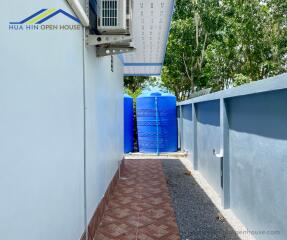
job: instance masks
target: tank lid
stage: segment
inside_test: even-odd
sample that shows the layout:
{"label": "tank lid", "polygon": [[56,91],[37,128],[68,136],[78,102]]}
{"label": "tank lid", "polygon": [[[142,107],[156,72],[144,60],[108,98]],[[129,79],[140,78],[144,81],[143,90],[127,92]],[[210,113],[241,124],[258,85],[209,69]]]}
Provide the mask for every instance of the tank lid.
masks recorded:
{"label": "tank lid", "polygon": [[138,96],[138,98],[151,97],[175,97],[174,95],[167,93],[156,91],[149,91],[145,92],[142,94]]}
{"label": "tank lid", "polygon": [[161,96],[163,94],[159,92],[152,92],[151,91],[150,96]]}

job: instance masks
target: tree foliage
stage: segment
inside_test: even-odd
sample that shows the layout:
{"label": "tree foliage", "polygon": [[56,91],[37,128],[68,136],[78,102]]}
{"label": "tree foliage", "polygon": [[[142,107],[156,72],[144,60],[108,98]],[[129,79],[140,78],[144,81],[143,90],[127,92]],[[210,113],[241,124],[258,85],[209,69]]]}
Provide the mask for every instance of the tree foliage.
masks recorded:
{"label": "tree foliage", "polygon": [[132,97],[135,98],[142,93],[143,89],[148,90],[158,85],[158,78],[154,77],[135,76],[128,76],[124,78],[124,83],[125,93],[126,93]]}
{"label": "tree foliage", "polygon": [[211,87],[215,90],[223,89],[231,85],[235,86],[278,74],[286,71],[287,39],[287,5],[286,1],[276,0],[177,0],[168,43],[166,57],[162,75],[163,85],[174,92],[178,99],[182,99],[189,98],[192,93],[203,88]]}

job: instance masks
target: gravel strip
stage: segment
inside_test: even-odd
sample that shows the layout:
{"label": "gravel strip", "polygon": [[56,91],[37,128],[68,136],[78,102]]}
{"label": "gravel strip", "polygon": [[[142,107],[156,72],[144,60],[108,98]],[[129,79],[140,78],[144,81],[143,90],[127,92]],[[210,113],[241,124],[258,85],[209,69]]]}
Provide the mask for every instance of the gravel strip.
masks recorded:
{"label": "gravel strip", "polygon": [[230,225],[227,223],[218,210],[201,188],[196,182],[192,176],[186,174],[187,170],[180,160],[174,159],[166,159],[162,161],[163,169],[166,176],[168,186],[172,199],[173,206],[176,216],[176,218],[182,240],[236,240],[240,240],[240,239]]}

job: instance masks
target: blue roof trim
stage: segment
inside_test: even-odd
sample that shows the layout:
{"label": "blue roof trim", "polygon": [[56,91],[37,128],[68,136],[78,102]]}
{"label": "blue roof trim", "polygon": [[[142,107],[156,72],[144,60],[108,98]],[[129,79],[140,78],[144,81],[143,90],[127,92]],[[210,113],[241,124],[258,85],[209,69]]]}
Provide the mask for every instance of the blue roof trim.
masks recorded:
{"label": "blue roof trim", "polygon": [[126,67],[131,66],[160,66],[163,64],[161,63],[124,63],[124,66],[128,66]]}

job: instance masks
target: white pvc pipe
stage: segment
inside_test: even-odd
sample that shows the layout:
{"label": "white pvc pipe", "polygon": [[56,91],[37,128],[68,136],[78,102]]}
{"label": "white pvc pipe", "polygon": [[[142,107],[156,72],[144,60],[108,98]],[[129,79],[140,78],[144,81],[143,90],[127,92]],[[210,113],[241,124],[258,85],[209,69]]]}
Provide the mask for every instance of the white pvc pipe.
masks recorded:
{"label": "white pvc pipe", "polygon": [[84,27],[88,27],[90,25],[89,23],[89,19],[79,0],[67,0],[67,1],[72,9],[76,15],[80,20],[82,24]]}

